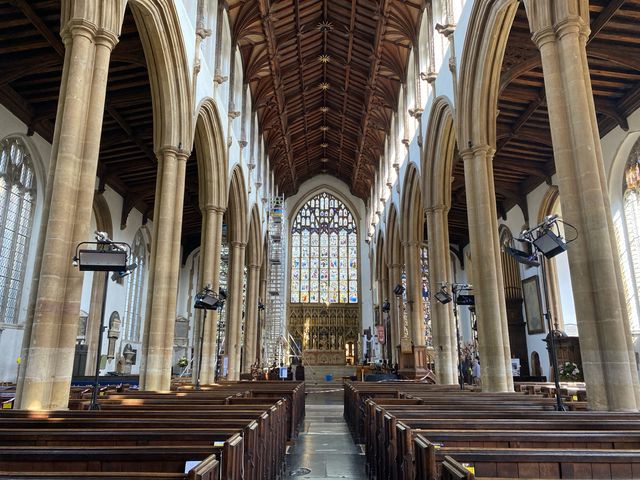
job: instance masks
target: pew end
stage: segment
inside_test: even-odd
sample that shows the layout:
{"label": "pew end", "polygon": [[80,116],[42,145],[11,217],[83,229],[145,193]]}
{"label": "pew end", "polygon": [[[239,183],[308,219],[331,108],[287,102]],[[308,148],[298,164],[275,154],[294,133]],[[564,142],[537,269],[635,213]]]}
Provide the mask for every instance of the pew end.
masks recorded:
{"label": "pew end", "polygon": [[475,480],[476,476],[472,473],[465,467],[450,456],[445,456],[442,465],[442,469],[441,480]]}

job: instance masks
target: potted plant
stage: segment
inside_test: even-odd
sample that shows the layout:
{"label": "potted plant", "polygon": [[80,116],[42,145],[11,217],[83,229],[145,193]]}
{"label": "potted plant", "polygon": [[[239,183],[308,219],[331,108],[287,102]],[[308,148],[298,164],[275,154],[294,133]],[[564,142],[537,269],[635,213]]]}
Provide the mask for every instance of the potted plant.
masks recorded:
{"label": "potted plant", "polygon": [[570,361],[566,361],[559,365],[559,376],[561,380],[566,381],[571,381],[573,382],[582,380],[582,373],[577,364]]}
{"label": "potted plant", "polygon": [[183,357],[179,359],[177,365],[182,368],[184,368],[188,366],[189,362],[187,358],[188,357],[183,356]]}

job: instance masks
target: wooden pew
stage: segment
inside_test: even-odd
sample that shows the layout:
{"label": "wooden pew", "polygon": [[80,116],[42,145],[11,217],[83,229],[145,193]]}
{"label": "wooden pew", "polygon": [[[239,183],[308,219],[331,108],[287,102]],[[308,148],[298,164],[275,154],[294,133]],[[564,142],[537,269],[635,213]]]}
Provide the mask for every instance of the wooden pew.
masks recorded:
{"label": "wooden pew", "polygon": [[204,476],[211,469],[218,469],[209,456],[222,452],[221,479],[242,480],[242,465],[243,445],[241,436],[237,434],[225,442],[225,446],[218,450],[214,446],[186,446],[182,445],[162,446],[138,446],[116,447],[94,446],[61,446],[57,447],[39,446],[13,446],[3,447],[0,451],[0,471],[9,472],[83,472],[153,472],[176,473],[184,472],[186,461],[207,461],[197,471]]}
{"label": "wooden pew", "polygon": [[[640,478],[640,456],[636,450],[597,450],[593,451],[577,450],[555,450],[537,449],[533,450],[521,449],[514,450],[490,449],[473,449],[457,452],[451,451],[441,452],[449,468],[443,466],[443,472],[435,477],[426,476],[425,479],[437,478],[446,479],[484,479],[509,478],[584,479],[590,478],[619,480],[623,479]],[[464,463],[473,467],[475,473],[463,477]]]}
{"label": "wooden pew", "polygon": [[[4,426],[25,430],[41,427],[46,418],[50,427],[62,431],[57,434],[49,434],[48,443],[106,443],[95,439],[103,438],[116,439],[120,436],[122,440],[136,444],[152,444],[177,442],[183,444],[197,438],[204,439],[214,433],[211,429],[223,425],[236,429],[227,431],[217,430],[220,435],[229,435],[241,430],[247,450],[244,460],[245,478],[273,478],[278,472],[283,460],[286,446],[287,431],[284,427],[286,418],[284,414],[286,401],[279,399],[273,406],[268,403],[247,406],[215,405],[215,409],[224,408],[223,415],[228,418],[217,419],[211,404],[202,404],[203,410],[195,412],[187,410],[176,411],[183,403],[178,399],[167,396],[163,402],[156,398],[152,401],[153,407],[145,406],[146,399],[133,410],[126,402],[112,402],[114,410],[49,412],[12,412],[4,417]],[[210,429],[207,433],[194,431],[191,435],[184,434],[184,429],[202,429],[203,426]],[[178,429],[171,436],[157,430],[165,427]],[[68,429],[74,426],[90,430],[81,435]],[[20,432],[21,439],[34,439],[26,432]],[[243,466],[241,454],[237,470],[242,471]],[[259,427],[264,427],[259,435],[255,434]],[[100,400],[110,404],[108,397]],[[255,399],[253,403],[267,401]],[[245,419],[233,419],[240,415]],[[101,425],[104,431],[96,430]],[[45,432],[39,431],[40,437]]]}
{"label": "wooden pew", "polygon": [[84,479],[87,480],[125,480],[129,479],[136,480],[217,480],[221,479],[220,465],[214,453],[185,473],[143,472],[91,472],[87,471],[77,472],[16,472],[0,471],[0,478],[9,478],[19,480],[57,480],[61,479],[70,480]]}
{"label": "wooden pew", "polygon": [[[488,431],[501,430],[500,436],[491,439],[504,441],[511,448],[523,445],[534,448],[557,447],[559,439],[554,430],[575,430],[576,442],[573,446],[577,448],[601,449],[638,447],[640,436],[640,414],[597,412],[553,412],[554,399],[537,396],[518,394],[488,394],[460,391],[434,390],[427,386],[412,386],[393,398],[371,398],[365,401],[362,410],[363,433],[370,472],[378,478],[417,478],[414,473],[423,471],[420,464],[426,457],[418,458],[414,453],[414,439],[417,432],[443,434],[451,430],[462,431],[479,439]],[[523,439],[518,430],[534,430],[537,437],[527,439],[530,443],[523,443]],[[389,395],[389,389],[365,387],[365,391]],[[353,403],[355,386],[351,385],[351,394],[345,388],[345,399],[350,396]],[[486,441],[486,435],[484,441],[477,440],[483,446],[503,446],[498,443],[494,445]],[[467,446],[480,446],[472,441],[467,441]],[[451,436],[440,440],[453,441]],[[459,442],[464,445],[464,438],[457,438]],[[514,434],[515,438],[509,439],[510,434]]]}
{"label": "wooden pew", "polygon": [[[0,456],[0,470],[23,463],[26,471],[44,466],[43,475],[53,474],[61,467],[68,470],[78,466],[99,476],[106,473],[97,470],[112,468],[106,460],[98,458],[89,465],[84,465],[78,446],[95,452],[101,449],[119,456],[123,448],[142,456],[139,467],[131,469],[141,475],[161,473],[146,470],[154,454],[159,456],[153,465],[169,463],[176,468],[175,449],[179,453],[185,448],[200,461],[201,454],[215,452],[222,464],[215,464],[221,478],[234,478],[254,479],[275,478],[279,475],[284,458],[287,440],[294,435],[304,416],[304,382],[238,382],[202,391],[178,391],[170,393],[140,392],[123,388],[104,388],[98,399],[101,411],[80,410],[89,406],[90,389],[76,392],[70,402],[71,407],[79,410],[59,412],[11,412],[7,415],[0,414],[0,445],[8,445]],[[193,471],[203,478],[209,468],[201,464]],[[168,470],[172,478],[185,478],[181,470]],[[38,464],[36,458],[49,459]],[[213,442],[219,442],[222,446],[212,447]]]}
{"label": "wooden pew", "polygon": [[[408,468],[404,471],[407,478],[439,478],[439,464],[447,454],[458,459],[461,453],[493,451],[507,452],[540,451],[570,452],[579,450],[583,452],[588,452],[588,456],[607,454],[616,451],[626,454],[634,451],[640,459],[640,454],[639,450],[621,448],[613,449],[607,447],[620,441],[619,447],[625,447],[625,432],[614,436],[604,434],[605,438],[601,435],[581,432],[566,432],[575,435],[564,437],[572,439],[569,445],[565,445],[557,438],[564,432],[560,432],[553,436],[549,436],[549,432],[504,432],[498,435],[503,438],[503,445],[490,445],[497,442],[468,441],[465,446],[457,446],[450,443],[442,444],[426,437],[425,433],[417,434],[414,439],[415,468]],[[520,433],[524,434],[514,442],[510,441],[510,434],[518,437]],[[530,439],[521,443],[522,437],[528,433]],[[432,434],[433,439],[438,434]],[[635,439],[637,444],[638,436],[636,435]],[[489,445],[481,445],[485,442]],[[441,435],[446,437],[446,433]]]}
{"label": "wooden pew", "polygon": [[152,472],[6,472],[0,471],[0,478],[6,478],[20,480],[77,480],[81,479],[98,480],[125,480],[129,479],[138,480],[190,480],[191,478],[208,479],[215,480],[219,479],[219,471],[212,472],[213,477],[200,475],[199,477],[191,476],[189,474]]}

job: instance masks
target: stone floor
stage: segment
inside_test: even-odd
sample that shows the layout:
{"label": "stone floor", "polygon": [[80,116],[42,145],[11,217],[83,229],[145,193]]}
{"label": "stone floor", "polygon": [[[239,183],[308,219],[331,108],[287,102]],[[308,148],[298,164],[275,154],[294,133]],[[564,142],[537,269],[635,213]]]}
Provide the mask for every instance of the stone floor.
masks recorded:
{"label": "stone floor", "polygon": [[288,450],[284,478],[310,479],[343,478],[355,480],[366,478],[365,469],[365,457],[361,446],[354,443],[348,428],[343,418],[343,397],[342,386],[335,388],[332,384],[326,388],[340,391],[315,393],[313,389],[307,389],[306,406],[306,414],[304,425],[298,437]]}

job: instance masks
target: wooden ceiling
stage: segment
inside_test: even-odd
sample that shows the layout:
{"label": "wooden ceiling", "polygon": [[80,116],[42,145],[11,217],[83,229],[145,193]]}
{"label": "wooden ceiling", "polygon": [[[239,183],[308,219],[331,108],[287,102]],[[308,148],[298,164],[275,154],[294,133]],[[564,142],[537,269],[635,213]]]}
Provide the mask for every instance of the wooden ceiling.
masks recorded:
{"label": "wooden ceiling", "polygon": [[[511,31],[502,68],[500,90],[498,102],[499,115],[497,121],[497,147],[493,165],[498,214],[503,216],[515,205],[520,205],[527,216],[526,195],[545,181],[549,182],[555,170],[542,73],[540,54],[532,41],[525,10],[521,3]],[[640,106],[640,38],[638,27],[640,23],[640,0],[590,0],[591,34],[587,48],[587,52],[600,134],[604,136],[617,126],[627,130],[627,117]],[[468,242],[468,234],[463,165],[459,160],[454,168],[454,182],[452,186],[452,208],[449,215],[450,235],[452,242],[464,245]],[[529,223],[536,223],[538,219],[532,218]]]}
{"label": "wooden ceiling", "polygon": [[229,0],[233,42],[239,46],[243,60],[246,82],[250,84],[253,102],[281,192],[294,194],[301,183],[319,173],[331,174],[347,183],[353,193],[367,200],[394,110],[397,106],[400,84],[405,81],[407,61],[412,41],[417,35],[423,0],[289,0],[274,2],[267,0]]}
{"label": "wooden ceiling", "polygon": [[[267,0],[229,0],[234,43],[239,46],[254,105],[282,193],[293,194],[304,180],[324,171],[345,181],[356,195],[367,199],[405,74],[409,50],[420,21],[422,0],[289,0],[272,3]],[[501,216],[517,203],[526,211],[526,195],[554,174],[553,153],[547,115],[539,53],[531,41],[526,15],[521,5],[511,32],[503,65],[499,99],[498,142],[494,165],[498,212]],[[114,225],[125,222],[132,208],[137,208],[150,219],[153,215],[157,162],[153,152],[150,84],[142,46],[131,12],[127,12],[121,40],[112,54],[99,162],[99,178],[125,198],[121,219],[114,218]],[[64,49],[59,36],[60,0],[14,0],[0,3],[0,103],[46,140],[52,141]],[[601,136],[618,125],[625,129],[627,116],[640,106],[640,37],[636,31],[640,20],[640,0],[590,0],[592,34],[587,49]],[[198,245],[201,220],[198,205],[198,178],[195,154],[188,160],[184,210],[183,241],[186,245]],[[451,241],[463,246],[468,240],[463,164],[458,161],[454,168],[453,197],[449,220]]]}
{"label": "wooden ceiling", "polygon": [[[112,54],[109,73],[98,170],[101,182],[99,191],[107,184],[125,199],[120,218],[113,218],[114,229],[126,223],[129,214],[134,207],[140,210],[146,218],[153,218],[157,162],[153,149],[153,139],[151,93],[146,61],[137,28],[131,12],[127,10],[120,40]],[[0,103],[10,110],[28,126],[28,134],[38,133],[47,141],[52,142],[65,50],[59,34],[61,5],[60,0],[14,0],[0,3],[0,72]],[[198,186],[197,163],[194,157],[187,162],[187,176],[183,217],[183,242],[192,243],[199,240],[201,221],[198,205]]]}

